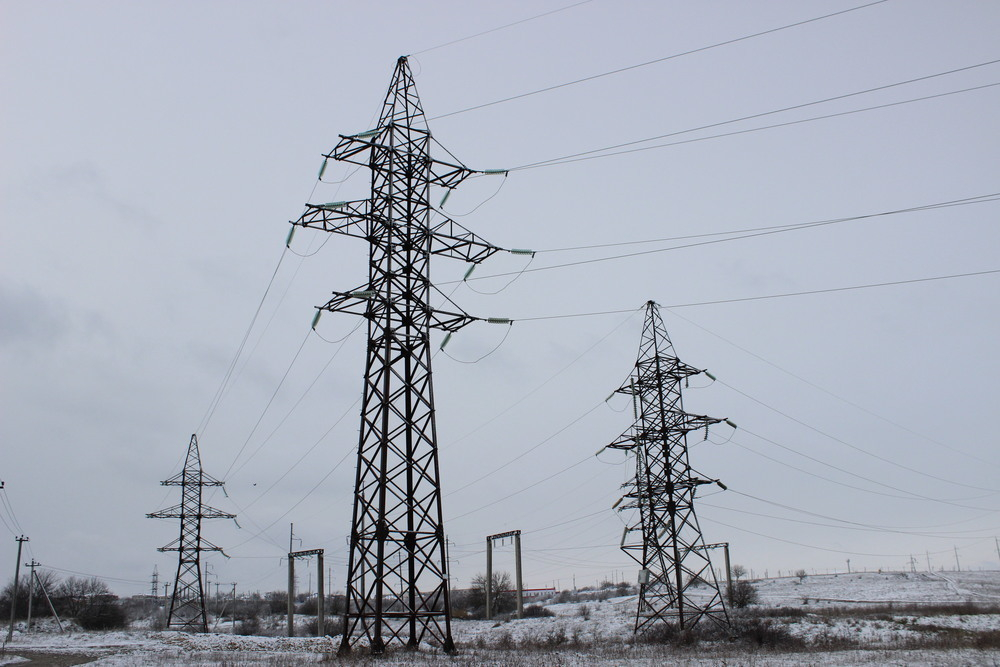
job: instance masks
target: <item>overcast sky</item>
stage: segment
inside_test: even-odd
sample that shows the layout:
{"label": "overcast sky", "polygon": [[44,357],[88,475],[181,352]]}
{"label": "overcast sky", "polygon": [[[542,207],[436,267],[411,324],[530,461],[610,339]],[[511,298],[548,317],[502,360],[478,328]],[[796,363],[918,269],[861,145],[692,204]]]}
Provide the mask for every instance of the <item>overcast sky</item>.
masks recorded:
{"label": "overcast sky", "polygon": [[[29,555],[58,571],[101,575],[121,594],[145,593],[153,567],[172,581],[177,556],[155,551],[176,537],[177,524],[144,515],[179,502],[179,491],[158,484],[178,471],[191,433],[198,432],[205,471],[228,482],[209,502],[239,520],[206,522],[203,533],[232,557],[208,556],[213,579],[246,590],[281,590],[291,521],[301,549],[326,548],[335,590],[344,586],[363,365],[363,331],[352,316],[327,313],[311,335],[314,307],[365,280],[367,247],[357,239],[301,230],[283,255],[288,226],[306,203],[365,198],[368,175],[332,163],[317,183],[322,157],[344,135],[370,129],[399,55],[408,54],[435,139],[472,169],[507,169],[667,134],[646,150],[468,180],[443,207],[466,227],[499,246],[540,250],[533,260],[501,253],[459,285],[467,265],[437,257],[431,275],[471,315],[514,318],[512,328],[481,323],[464,328],[434,360],[445,518],[457,587],[485,568],[485,535],[522,529],[527,587],[586,585],[613,576],[634,582],[637,568],[617,549],[623,523],[611,507],[632,470],[621,453],[593,454],[632,422],[627,397],[605,398],[626,379],[636,359],[645,301],[657,300],[679,356],[719,378],[693,377],[685,407],[737,423],[690,439],[692,464],[703,476],[723,479],[729,492],[707,491],[696,507],[707,543],[730,542],[733,560],[760,575],[792,570],[901,569],[1000,567],[1000,458],[996,434],[999,273],[779,298],[740,299],[1000,270],[999,203],[985,200],[737,239],[732,234],[617,246],[626,243],[852,218],[1000,193],[1000,63],[1000,5],[984,0],[952,3],[894,0],[464,113],[453,112],[760,33],[866,4],[838,0],[743,2],[590,2],[455,43],[451,42],[569,6],[571,2],[71,2],[4,0],[0,4],[1,175],[0,346],[2,397],[0,478],[5,482],[0,566],[10,567],[19,533],[31,537]],[[217,409],[209,408],[273,275],[273,282]],[[738,122],[730,121],[977,65],[972,69]],[[653,250],[660,252],[549,269],[545,267]],[[514,568],[509,547],[495,555],[498,568]],[[550,319],[527,319],[631,309],[616,314]],[[786,123],[889,104],[882,108],[793,124]]]}

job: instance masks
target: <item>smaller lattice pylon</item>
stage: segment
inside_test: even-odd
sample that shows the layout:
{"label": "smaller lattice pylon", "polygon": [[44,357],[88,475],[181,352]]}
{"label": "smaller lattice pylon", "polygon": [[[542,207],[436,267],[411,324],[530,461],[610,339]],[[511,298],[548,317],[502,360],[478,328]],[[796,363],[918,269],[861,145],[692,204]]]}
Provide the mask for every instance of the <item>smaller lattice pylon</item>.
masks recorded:
{"label": "smaller lattice pylon", "polygon": [[183,471],[160,483],[164,486],[180,486],[182,494],[181,503],[157,512],[146,514],[150,518],[180,518],[180,535],[176,540],[157,550],[161,552],[177,551],[179,555],[177,572],[167,619],[167,628],[176,628],[184,631],[207,632],[208,627],[200,562],[200,553],[207,551],[216,551],[225,554],[221,548],[204,539],[201,534],[201,519],[227,518],[235,519],[235,515],[204,505],[202,501],[202,491],[204,487],[222,487],[224,483],[204,473],[201,464],[197,436],[192,434],[188,448]]}
{"label": "smaller lattice pylon", "polygon": [[621,548],[641,566],[635,632],[641,633],[665,623],[682,630],[691,629],[704,618],[727,628],[730,624],[723,596],[710,562],[708,551],[696,516],[694,504],[698,486],[714,483],[725,489],[719,480],[702,478],[690,466],[686,436],[691,432],[704,431],[706,439],[710,425],[729,420],[690,413],[683,410],[681,387],[688,377],[704,372],[686,364],[677,358],[655,302],[649,300],[637,360],[630,379],[616,392],[632,396],[635,421],[631,428],[606,447],[625,451],[635,456],[635,479],[624,485],[625,492],[616,505],[618,510],[631,512],[622,537]]}

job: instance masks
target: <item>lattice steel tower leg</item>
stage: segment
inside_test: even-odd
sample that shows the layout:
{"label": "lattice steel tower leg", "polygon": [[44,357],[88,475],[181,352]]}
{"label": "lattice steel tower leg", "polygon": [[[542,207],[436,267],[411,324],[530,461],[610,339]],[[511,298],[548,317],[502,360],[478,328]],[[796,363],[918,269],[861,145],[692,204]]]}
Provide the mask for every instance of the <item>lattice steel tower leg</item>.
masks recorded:
{"label": "lattice steel tower leg", "polygon": [[394,641],[414,647],[426,639],[453,651],[431,367],[430,329],[453,332],[476,319],[462,312],[444,312],[431,307],[430,256],[438,254],[478,263],[499,249],[432,210],[428,197],[431,184],[452,189],[474,172],[462,165],[436,161],[429,156],[431,138],[405,56],[399,59],[376,129],[345,137],[326,158],[365,166],[371,170],[371,195],[367,200],[310,205],[294,224],[361,238],[369,242],[369,274],[367,283],[350,292],[337,293],[321,310],[351,312],[368,319],[368,337],[346,597],[345,630],[340,651],[346,652],[364,636],[375,654]]}
{"label": "lattice steel tower leg", "polygon": [[699,478],[690,466],[686,439],[689,432],[701,430],[724,420],[685,412],[682,405],[681,382],[703,371],[681,362],[676,356],[656,304],[649,300],[637,361],[628,383],[616,391],[633,396],[635,422],[629,430],[608,446],[635,454],[635,479],[624,486],[626,490],[618,511],[635,510],[622,538],[622,549],[641,565],[639,602],[635,626],[636,634],[648,630],[660,623],[675,624],[681,630],[692,628],[704,617],[726,628],[730,624],[722,593],[714,573],[694,509],[696,490],[699,485],[722,482]]}
{"label": "lattice steel tower leg", "polygon": [[148,518],[180,518],[180,535],[176,540],[157,550],[161,552],[177,551],[179,555],[178,566],[167,621],[167,628],[178,628],[184,631],[207,632],[208,627],[200,563],[200,553],[208,551],[222,552],[221,548],[214,545],[203,538],[201,532],[201,519],[224,518],[235,518],[235,514],[230,514],[202,504],[202,491],[204,487],[221,487],[224,483],[204,473],[202,469],[197,438],[192,434],[182,472],[160,483],[165,486],[180,486],[182,497],[181,504],[153,513],[147,514]]}

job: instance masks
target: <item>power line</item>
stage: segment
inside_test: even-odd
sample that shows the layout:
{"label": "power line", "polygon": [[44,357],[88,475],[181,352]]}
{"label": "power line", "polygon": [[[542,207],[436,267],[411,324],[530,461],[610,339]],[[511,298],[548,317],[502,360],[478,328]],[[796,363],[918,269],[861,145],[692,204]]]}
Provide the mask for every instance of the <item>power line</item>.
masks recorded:
{"label": "power line", "polygon": [[475,428],[447,444],[442,448],[454,446],[484,428],[534,395],[560,375],[578,362],[595,349],[631,320],[634,315],[642,309],[636,308],[621,312],[630,313],[630,317],[625,318],[604,335],[584,350],[572,360],[529,391],[524,393],[514,402],[492,417]]}
{"label": "power line", "polygon": [[[902,285],[995,274],[1000,273],[1000,269],[989,270],[930,277],[849,286],[784,293],[708,301],[663,305],[668,309],[754,301],[819,294],[849,291],[881,287]],[[582,317],[627,312],[632,312],[633,308],[628,310],[603,311],[556,315],[516,318],[512,318],[513,322],[533,321]]]}
{"label": "power line", "polygon": [[915,499],[919,499],[931,502],[940,503],[968,509],[982,510],[984,508],[965,505],[946,499],[935,498],[903,489],[850,471],[846,469],[827,462],[780,443],[750,430],[741,425],[740,430],[747,434],[792,453],[824,466],[838,471],[861,480],[911,496]]}
{"label": "power line", "polygon": [[[223,476],[228,477],[256,431],[288,376],[291,370],[302,351],[312,332],[310,328],[285,371],[281,379],[247,437],[243,444],[233,459]],[[260,450],[263,444],[253,451],[247,458],[236,470],[242,469]]]}
{"label": "power line", "polygon": [[[785,539],[776,537],[723,522],[713,517],[710,520],[722,526],[757,536],[776,541],[797,546],[829,552],[855,556],[883,557],[902,558],[911,556],[912,554],[886,554],[859,552],[828,548]],[[951,552],[951,548],[943,550],[929,553],[938,554]]]}
{"label": "power line", "polygon": [[[602,152],[613,149],[609,147],[590,151],[580,157],[567,156],[549,159],[510,168],[506,171],[511,172],[560,165],[674,146],[682,145],[715,139],[752,133],[760,131],[792,126],[821,120],[845,116],[940,98],[1000,86],[1000,82],[987,84],[888,103],[779,123],[701,137],[610,152]],[[643,143],[654,140],[650,138],[629,143]]]}
{"label": "power line", "polygon": [[[1000,191],[988,194],[898,209],[858,215],[797,223],[708,234],[703,236],[717,236],[729,234],[726,238],[719,238],[680,245],[608,256],[531,268],[525,268],[515,272],[507,272],[471,277],[466,280],[479,280],[538,272],[655,254],[677,250],[704,246],[795,231],[875,218],[961,206],[1000,201]],[[574,248],[561,248],[549,250],[548,252],[605,247],[612,247],[620,243],[613,243]],[[625,243],[657,243],[657,239]],[[703,235],[696,235],[690,238],[698,238]],[[449,281],[458,284],[464,281]],[[674,239],[661,239],[665,241]]]}
{"label": "power line", "polygon": [[447,42],[409,54],[412,56],[420,55],[437,49],[449,46],[518,25],[540,18],[571,9],[590,2],[593,0],[582,0],[582,1],[523,19],[497,27],[464,37]]}
{"label": "power line", "polygon": [[881,4],[887,0],[878,0],[867,4],[793,23],[686,51],[601,73],[512,96],[490,102],[477,105],[429,118],[428,120],[432,121],[448,117],[547,92],[594,80],[682,57],[793,28]]}
{"label": "power line", "polygon": [[673,315],[745,353],[798,380],[869,415],[877,418],[908,433],[922,438],[947,450],[986,464],[996,467],[997,463],[953,447],[912,429],[864,407],[817,384],[781,366],[738,344],[678,313],[670,313]]}
{"label": "power line", "polygon": [[199,424],[196,432],[203,433],[221,401],[224,392],[255,324],[276,277],[286,253],[287,247],[284,247],[282,252],[248,326],[220,384],[213,397],[205,414]]}
{"label": "power line", "polygon": [[603,405],[605,401],[601,401],[581,414],[570,422],[536,444],[519,454],[510,459],[505,463],[456,489],[445,495],[451,495],[472,486],[506,468],[530,453],[541,447],[584,419]]}
{"label": "power line", "polygon": [[533,163],[529,166],[536,166],[555,161],[561,161],[630,146],[732,124],[840,100],[941,77],[1000,63],[1000,58],[975,64],[927,75],[856,91],[749,115],[658,135],[567,155],[549,160]]}
{"label": "power line", "polygon": [[831,440],[863,454],[903,470],[945,483],[966,488],[994,493],[1000,493],[997,489],[972,485],[948,479],[910,467],[886,457],[876,454],[828,433],[805,422],[756,398],[745,392],[721,380],[717,380],[718,383],[783,417]]}

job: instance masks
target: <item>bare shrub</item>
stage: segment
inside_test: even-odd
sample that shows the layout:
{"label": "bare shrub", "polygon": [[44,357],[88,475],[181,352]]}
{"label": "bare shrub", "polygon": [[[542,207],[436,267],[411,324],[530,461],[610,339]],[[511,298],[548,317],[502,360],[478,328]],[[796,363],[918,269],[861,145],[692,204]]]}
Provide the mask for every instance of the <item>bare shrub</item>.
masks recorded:
{"label": "bare shrub", "polygon": [[552,617],[556,616],[554,612],[540,604],[535,604],[524,607],[523,612],[523,617],[527,618]]}
{"label": "bare shrub", "polygon": [[738,609],[747,607],[758,602],[758,593],[752,584],[747,581],[740,580],[735,582],[729,591],[728,600],[731,606]]}
{"label": "bare shrub", "polygon": [[756,646],[771,648],[781,648],[786,649],[805,647],[805,641],[792,635],[784,625],[777,624],[770,620],[750,616],[733,620],[732,629],[735,635],[746,642]]}
{"label": "bare shrub", "polygon": [[[332,637],[342,635],[344,630],[343,619],[339,617],[325,617],[323,631],[321,636],[328,636]],[[318,623],[318,619],[314,618],[306,624],[307,631],[310,636],[317,636]]]}

